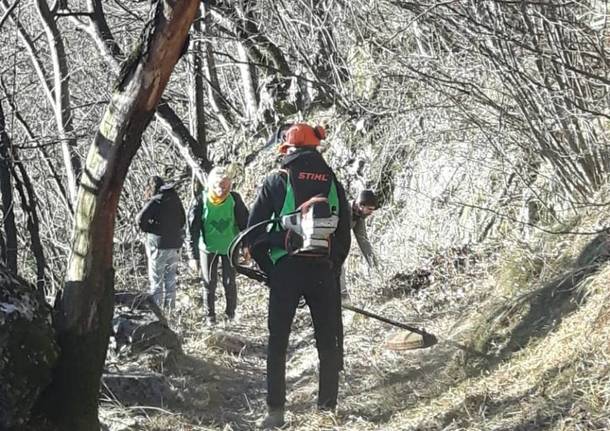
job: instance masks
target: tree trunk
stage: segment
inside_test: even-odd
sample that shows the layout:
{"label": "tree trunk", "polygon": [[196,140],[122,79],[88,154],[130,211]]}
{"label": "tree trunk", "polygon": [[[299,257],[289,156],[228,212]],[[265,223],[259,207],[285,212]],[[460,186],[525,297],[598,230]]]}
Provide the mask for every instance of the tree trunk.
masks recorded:
{"label": "tree trunk", "polygon": [[61,352],[53,382],[43,396],[40,406],[41,413],[61,430],[82,431],[99,430],[97,405],[100,379],[106,354],[113,310],[113,292],[114,272],[112,264],[112,247],[116,212],[123,183],[133,157],[140,146],[142,133],[150,122],[174,67],[183,50],[189,28],[196,14],[200,0],[164,1],[155,2],[155,13],[144,29],[137,49],[123,66],[120,77],[89,152],[78,195],[71,257],[68,263],[64,293],[56,299],[56,324]]}
{"label": "tree trunk", "polygon": [[[50,52],[53,60],[54,78],[50,78],[39,57],[39,53],[35,46],[34,41],[20,22],[11,16],[7,16],[16,27],[19,37],[30,57],[32,64],[41,84],[42,89],[53,108],[59,133],[62,138],[62,149],[68,182],[68,188],[72,201],[76,198],[77,183],[81,168],[80,159],[76,151],[76,140],[73,136],[72,114],[70,108],[69,77],[64,48],[60,33],[46,3],[42,0],[37,0],[38,11],[48,36]],[[6,9],[9,9],[8,0],[0,0],[0,4]]]}
{"label": "tree trunk", "polygon": [[17,0],[15,0],[11,6],[6,9],[4,13],[0,18],[0,28],[2,28],[3,24],[4,24],[15,7],[18,5],[19,1]]}
{"label": "tree trunk", "polygon": [[15,187],[20,197],[21,203],[21,207],[26,216],[26,223],[27,229],[30,235],[30,247],[36,263],[36,271],[37,277],[36,284],[37,288],[41,294],[45,293],[46,282],[45,277],[46,260],[42,243],[39,226],[40,226],[37,207],[37,201],[33,185],[23,163],[21,163],[17,153],[13,155],[15,163],[13,163],[11,172],[15,182]]}
{"label": "tree trunk", "polygon": [[13,274],[17,274],[17,232],[15,223],[12,186],[12,181],[10,169],[12,161],[10,149],[10,141],[6,128],[5,115],[0,101],[0,190],[2,197],[3,215],[3,219],[5,238],[5,255],[3,258],[7,267]]}
{"label": "tree trunk", "polygon": [[[205,89],[203,60],[204,52],[204,44],[201,39],[202,35],[201,14],[201,6],[196,17],[199,18],[194,22],[193,27],[195,37],[191,39],[190,73],[189,110],[191,135],[195,137],[199,149],[207,161],[207,143],[204,98]],[[192,184],[198,183],[202,185],[205,184],[205,178],[199,174],[198,170],[192,170]]]}
{"label": "tree trunk", "polygon": [[[212,45],[208,41],[204,42],[205,60],[205,75],[208,86],[208,99],[210,104],[220,123],[225,131],[230,131],[234,121],[230,111],[230,105],[224,97],[221,91]],[[202,4],[203,16],[203,23],[202,27],[203,33],[208,33],[210,26],[210,19],[211,15],[208,7],[205,2]]]}
{"label": "tree trunk", "polygon": [[[36,261],[37,277],[36,287],[43,294],[45,287],[45,275],[46,261],[40,235],[38,211],[34,187],[28,175],[24,163],[20,162],[18,151],[14,146],[7,147],[7,151],[10,147],[10,162],[6,165],[9,170],[9,179],[14,180],[14,185],[21,201],[21,208],[26,217],[27,229],[30,235],[30,247]],[[51,158],[46,151],[43,145],[39,145],[38,149],[42,154],[45,161],[49,167],[50,172],[58,187],[59,195],[73,216],[73,209],[62,183],[51,162]],[[13,97],[8,95],[7,88],[3,88],[13,115],[21,125],[28,136],[33,141],[37,141],[28,125],[18,111]],[[9,244],[12,240],[7,231],[7,237]],[[3,127],[3,118],[0,122],[0,132]],[[15,253],[17,253],[17,241],[15,237]],[[15,206],[14,201],[11,197],[11,207]],[[5,141],[10,143],[7,136]],[[15,255],[15,264],[18,257]],[[15,236],[17,232],[15,228]]]}
{"label": "tree trunk", "polygon": [[[193,24],[194,32],[197,36],[191,41],[191,52],[190,89],[189,93],[190,97],[190,104],[189,108],[190,118],[190,131],[202,148],[203,152],[207,153],[206,134],[206,128],[204,104],[204,97],[203,60],[203,43],[199,36],[202,32],[201,20],[198,20]],[[198,13],[198,18],[200,17],[200,13]]]}
{"label": "tree trunk", "polygon": [[76,150],[77,142],[74,133],[72,121],[73,116],[71,110],[70,103],[69,74],[65,49],[62,37],[46,0],[37,0],[36,4],[47,38],[53,66],[53,98],[52,102],[58,131],[62,140],[61,146],[68,183],[68,188],[72,201],[76,201],[76,195],[81,168],[80,158]]}
{"label": "tree trunk", "polygon": [[21,114],[18,109],[13,98],[12,98],[7,95],[7,99],[12,110],[12,113],[26,135],[32,142],[36,142],[37,146],[36,150],[40,153],[40,157],[44,162],[48,169],[49,174],[57,188],[57,194],[65,206],[68,211],[70,216],[73,217],[74,213],[74,209],[67,191],[66,190],[59,172],[54,166],[52,157],[45,147],[35,135],[30,126]]}
{"label": "tree trunk", "polygon": [[[202,171],[208,172],[212,166],[207,157],[206,146],[200,144],[199,138],[195,139],[178,115],[167,103],[162,103],[157,107],[156,116],[177,147],[180,153],[196,176],[203,182],[204,177]],[[107,23],[100,0],[88,0],[88,7],[91,21],[87,26],[74,17],[73,22],[91,36],[109,67],[118,75],[120,68],[120,62],[124,56]]]}
{"label": "tree trunk", "polygon": [[239,66],[244,96],[245,115],[251,126],[254,130],[256,127],[256,119],[258,108],[258,98],[256,88],[257,86],[256,71],[249,59],[247,48],[240,42],[236,42],[238,57],[240,61]]}

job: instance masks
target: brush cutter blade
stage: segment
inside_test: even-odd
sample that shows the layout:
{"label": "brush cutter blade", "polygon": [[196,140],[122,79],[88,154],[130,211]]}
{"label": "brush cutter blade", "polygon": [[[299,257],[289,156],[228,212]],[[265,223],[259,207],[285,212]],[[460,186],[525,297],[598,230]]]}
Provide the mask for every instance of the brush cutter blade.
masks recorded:
{"label": "brush cutter blade", "polygon": [[415,349],[431,347],[438,342],[437,338],[432,334],[426,333],[422,335],[412,332],[398,332],[385,341],[384,345],[388,350],[396,351],[415,350]]}
{"label": "brush cutter blade", "polygon": [[428,333],[425,333],[423,337],[424,345],[423,347],[426,348],[431,347],[437,344],[438,340],[436,336],[432,334]]}

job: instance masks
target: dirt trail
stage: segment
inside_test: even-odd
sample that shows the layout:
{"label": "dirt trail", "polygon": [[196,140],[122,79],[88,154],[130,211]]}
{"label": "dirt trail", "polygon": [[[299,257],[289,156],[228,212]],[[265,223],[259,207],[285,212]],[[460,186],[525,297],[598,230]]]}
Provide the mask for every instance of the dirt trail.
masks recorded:
{"label": "dirt trail", "polygon": [[[149,403],[143,406],[136,395],[127,400],[116,394],[103,404],[102,417],[111,431],[127,429],[156,430],[206,430],[211,429],[250,430],[255,428],[255,421],[265,412],[266,291],[258,285],[241,283],[238,321],[227,326],[223,320],[213,329],[202,324],[200,303],[196,286],[191,285],[182,299],[183,307],[174,325],[183,338],[184,356],[177,359],[164,360],[159,352],[134,359],[119,358],[106,367],[122,374],[134,371],[152,376],[163,389],[142,386],[140,399]],[[336,415],[319,414],[315,409],[318,389],[317,354],[308,309],[298,310],[293,326],[287,358],[287,416],[291,429],[383,429],[395,412],[405,409],[423,397],[431,395],[446,377],[441,372],[455,353],[455,347],[441,343],[433,348],[402,352],[391,352],[383,347],[383,341],[396,330],[388,325],[344,310],[346,359],[340,382],[339,405]],[[227,345],[219,335],[231,334],[244,343],[244,348],[237,352],[232,342]],[[218,309],[222,310],[225,301],[219,294]],[[407,309],[397,301],[392,307]],[[386,304],[386,313],[392,313]],[[159,394],[156,401],[153,394]]]}

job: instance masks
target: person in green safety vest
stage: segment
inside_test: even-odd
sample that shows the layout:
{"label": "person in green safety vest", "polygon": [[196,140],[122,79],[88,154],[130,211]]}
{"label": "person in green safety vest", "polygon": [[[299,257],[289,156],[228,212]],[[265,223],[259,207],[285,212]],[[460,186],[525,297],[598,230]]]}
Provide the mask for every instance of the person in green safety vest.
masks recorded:
{"label": "person in green safety vest", "polygon": [[208,174],[207,188],[196,195],[191,204],[188,216],[187,243],[189,258],[189,265],[193,271],[200,273],[203,281],[203,294],[205,319],[208,325],[216,324],[216,316],[215,303],[219,261],[222,267],[222,278],[225,294],[226,305],[225,314],[229,320],[234,320],[237,303],[237,290],[234,270],[231,266],[228,251],[230,243],[240,231],[246,228],[249,213],[244,201],[237,192],[231,191],[232,181],[225,167],[216,167]]}
{"label": "person in green safety vest", "polygon": [[286,399],[286,354],[291,326],[300,299],[304,298],[310,309],[320,364],[318,402],[318,409],[334,411],[337,401],[339,372],[341,365],[339,328],[341,316],[340,294],[337,280],[340,269],[349,251],[351,238],[349,206],[342,186],[331,169],[316,148],[325,136],[325,130],[319,126],[314,128],[304,123],[290,125],[283,135],[279,150],[284,156],[281,162],[281,169],[267,176],[259,190],[247,224],[252,227],[270,219],[288,215],[317,198],[327,200],[331,213],[338,217],[338,224],[329,238],[326,254],[310,255],[299,246],[293,247],[290,239],[295,237],[295,231],[279,226],[269,229],[262,225],[258,230],[254,228],[249,242],[252,256],[262,271],[267,274],[270,284],[268,324],[269,336],[267,359],[267,401],[268,413],[259,424],[260,428],[270,429],[284,425],[284,407]]}

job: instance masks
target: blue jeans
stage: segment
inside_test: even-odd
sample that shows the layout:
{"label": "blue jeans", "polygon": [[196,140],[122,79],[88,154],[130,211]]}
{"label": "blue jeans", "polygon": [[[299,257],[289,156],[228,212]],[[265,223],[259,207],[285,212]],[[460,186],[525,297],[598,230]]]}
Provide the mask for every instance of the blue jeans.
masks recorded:
{"label": "blue jeans", "polygon": [[153,241],[146,241],[146,249],[148,260],[148,270],[150,285],[150,293],[158,306],[171,309],[175,307],[176,289],[176,276],[179,259],[179,249],[159,249]]}

